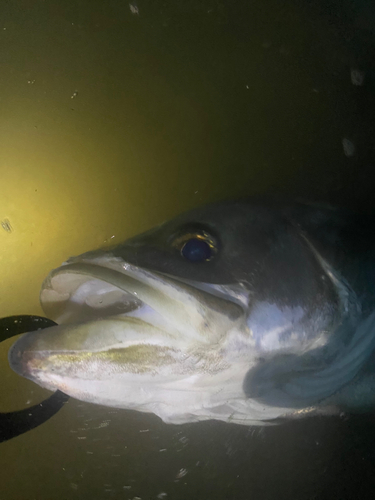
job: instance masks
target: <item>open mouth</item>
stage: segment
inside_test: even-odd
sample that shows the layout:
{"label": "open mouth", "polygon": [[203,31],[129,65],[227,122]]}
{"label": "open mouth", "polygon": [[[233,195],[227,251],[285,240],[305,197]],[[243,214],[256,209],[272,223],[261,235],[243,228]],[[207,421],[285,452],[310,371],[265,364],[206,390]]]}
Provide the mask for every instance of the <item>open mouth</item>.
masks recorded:
{"label": "open mouth", "polygon": [[137,290],[140,283],[129,272],[129,266],[119,262],[116,266],[110,267],[96,263],[88,262],[79,262],[70,264],[66,264],[51,272],[43,284],[40,298],[44,310],[47,316],[54,319],[58,324],[66,324],[86,322],[111,316],[138,314],[147,308],[146,303],[137,296]]}
{"label": "open mouth", "polygon": [[[206,415],[212,394],[218,394],[218,400],[213,404],[220,409],[223,401],[235,390],[242,394],[241,384],[243,367],[232,364],[231,356],[238,357],[243,342],[249,342],[248,333],[238,332],[238,326],[243,324],[244,310],[240,289],[228,287],[188,282],[171,276],[137,267],[111,255],[87,259],[73,259],[50,273],[42,286],[41,301],[45,314],[59,324],[49,329],[25,334],[13,347],[9,356],[11,366],[18,373],[51,390],[59,389],[68,394],[79,399],[121,408],[133,408],[156,413],[166,420],[179,419],[171,416],[183,413],[189,421],[199,409]],[[232,381],[223,391],[222,384],[228,377]],[[176,409],[176,401],[180,401],[181,409]],[[236,331],[234,343],[230,334]]]}
{"label": "open mouth", "polygon": [[214,290],[214,294],[173,277],[134,266],[120,259],[106,256],[92,259],[73,259],[50,273],[42,287],[41,302],[46,315],[60,325],[41,332],[31,332],[23,336],[12,349],[10,360],[12,368],[22,375],[38,381],[48,379],[62,373],[66,376],[74,373],[81,378],[96,377],[95,366],[100,366],[101,374],[120,369],[129,373],[152,373],[161,375],[167,365],[175,364],[174,374],[187,374],[193,363],[197,366],[207,367],[209,356],[220,359],[219,353],[227,334],[240,320],[245,312],[240,304],[225,298],[223,290]]}
{"label": "open mouth", "polygon": [[94,259],[69,262],[52,272],[42,285],[41,302],[46,315],[60,324],[82,323],[111,316],[124,317],[136,317],[172,333],[177,332],[187,338],[211,341],[215,339],[244,314],[240,295],[231,289],[220,290],[209,285],[201,286],[163,274],[140,268],[117,258],[100,257]]}

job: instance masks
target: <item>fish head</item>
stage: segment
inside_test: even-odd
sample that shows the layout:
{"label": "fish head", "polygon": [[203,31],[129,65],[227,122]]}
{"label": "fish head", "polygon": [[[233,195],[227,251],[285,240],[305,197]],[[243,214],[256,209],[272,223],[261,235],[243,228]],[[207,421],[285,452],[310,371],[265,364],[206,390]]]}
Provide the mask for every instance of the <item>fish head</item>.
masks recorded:
{"label": "fish head", "polygon": [[213,418],[247,424],[261,424],[316,402],[316,396],[297,403],[295,395],[287,394],[270,401],[262,397],[281,375],[287,380],[289,371],[308,370],[316,352],[324,352],[326,357],[332,356],[328,343],[330,331],[341,321],[347,307],[346,290],[297,226],[291,222],[288,210],[276,209],[265,204],[252,205],[244,202],[227,202],[194,210],[117,246],[86,253],[70,259],[48,275],[41,289],[41,303],[45,314],[59,324],[46,330],[28,333],[15,343],[9,354],[10,366],[18,373],[51,390],[58,389],[78,399],[108,406],[155,413],[168,423],[186,423]]}

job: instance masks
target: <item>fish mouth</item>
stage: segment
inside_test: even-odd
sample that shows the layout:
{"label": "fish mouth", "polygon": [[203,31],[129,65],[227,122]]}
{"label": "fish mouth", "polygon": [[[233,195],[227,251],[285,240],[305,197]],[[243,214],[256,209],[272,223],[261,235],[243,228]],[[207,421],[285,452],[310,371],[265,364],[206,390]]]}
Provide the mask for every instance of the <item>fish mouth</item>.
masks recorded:
{"label": "fish mouth", "polygon": [[[115,316],[119,318],[139,318],[143,321],[167,330],[177,330],[186,337],[213,342],[228,330],[228,323],[232,324],[245,314],[244,309],[247,299],[244,289],[238,290],[238,287],[212,285],[195,282],[140,267],[127,262],[120,258],[111,256],[103,256],[90,259],[72,258],[60,267],[52,271],[43,283],[40,298],[42,307],[47,316],[59,324],[82,323]],[[223,321],[221,329],[216,324],[219,318]]]}
{"label": "fish mouth", "polygon": [[[78,399],[115,407],[154,412],[166,421],[176,403],[176,399],[168,403],[172,394],[193,393],[193,412],[203,397],[208,401],[213,391],[220,392],[223,379],[234,376],[230,372],[232,365],[226,354],[237,356],[237,346],[234,354],[228,346],[231,342],[230,331],[243,338],[243,344],[252,342],[247,330],[238,334],[239,327],[246,323],[244,307],[245,296],[240,287],[220,286],[192,282],[138,267],[112,255],[92,258],[74,258],[51,272],[43,284],[41,294],[41,303],[45,314],[59,325],[39,331],[26,333],[13,345],[9,353],[10,367],[19,374],[50,390],[58,389]],[[235,384],[240,392],[243,370],[238,370],[238,379]],[[217,387],[211,381],[217,376]],[[169,404],[169,411],[163,408]],[[221,398],[217,405],[221,407]]]}

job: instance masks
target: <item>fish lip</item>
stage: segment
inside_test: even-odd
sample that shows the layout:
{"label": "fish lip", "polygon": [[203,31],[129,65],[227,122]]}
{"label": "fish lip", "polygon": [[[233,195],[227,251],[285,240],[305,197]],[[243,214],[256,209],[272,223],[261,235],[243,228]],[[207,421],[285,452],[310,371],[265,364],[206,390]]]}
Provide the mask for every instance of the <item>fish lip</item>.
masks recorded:
{"label": "fish lip", "polygon": [[10,348],[8,352],[8,361],[9,365],[14,372],[24,377],[26,376],[27,371],[24,364],[24,360],[23,356],[24,350],[20,348],[21,342],[19,341],[25,339],[26,335],[24,335],[14,343]]}
{"label": "fish lip", "polygon": [[30,346],[34,340],[35,332],[29,332],[22,335],[10,348],[8,352],[8,361],[11,368],[15,373],[31,380],[34,380],[36,371],[38,371],[32,363],[38,355],[38,352],[30,348]]}
{"label": "fish lip", "polygon": [[58,390],[59,386],[53,383],[48,376],[46,378],[43,368],[43,364],[46,353],[37,351],[32,349],[28,349],[28,345],[33,341],[34,332],[28,332],[16,341],[11,347],[8,352],[8,362],[10,367],[16,374],[41,385],[40,382],[43,377],[43,382],[42,386],[47,389],[53,391]]}

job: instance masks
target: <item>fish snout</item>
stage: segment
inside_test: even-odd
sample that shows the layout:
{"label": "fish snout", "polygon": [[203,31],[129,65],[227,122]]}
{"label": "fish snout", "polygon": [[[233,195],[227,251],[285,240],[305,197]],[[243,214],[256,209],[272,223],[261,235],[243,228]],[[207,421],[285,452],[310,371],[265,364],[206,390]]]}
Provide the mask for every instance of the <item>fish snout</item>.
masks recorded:
{"label": "fish snout", "polygon": [[8,359],[11,369],[19,375],[28,378],[33,378],[33,374],[37,368],[37,353],[31,349],[32,338],[33,334],[28,332],[15,342],[10,349],[8,355]]}

